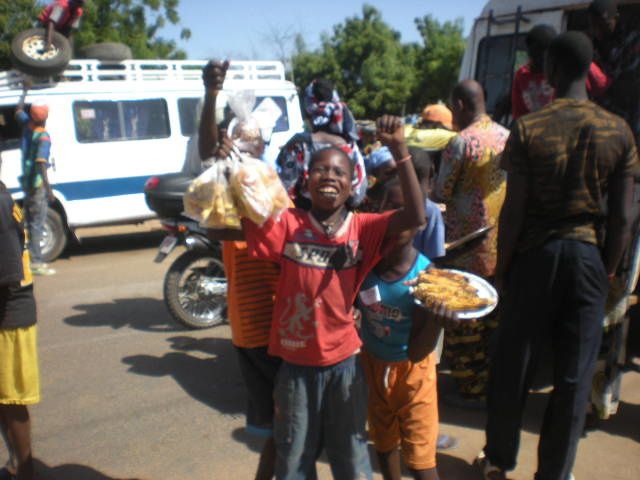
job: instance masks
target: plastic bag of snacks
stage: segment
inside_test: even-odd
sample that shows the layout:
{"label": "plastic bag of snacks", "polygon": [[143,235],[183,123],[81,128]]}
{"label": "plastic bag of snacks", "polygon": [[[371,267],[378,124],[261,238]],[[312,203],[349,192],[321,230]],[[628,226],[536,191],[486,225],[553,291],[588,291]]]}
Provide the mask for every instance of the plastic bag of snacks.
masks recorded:
{"label": "plastic bag of snacks", "polygon": [[189,187],[183,198],[185,213],[190,217],[198,220],[203,227],[214,229],[221,229],[228,228],[241,229],[240,218],[236,202],[226,176],[235,168],[230,160],[224,161],[218,161],[194,180]]}
{"label": "plastic bag of snacks", "polygon": [[228,103],[235,116],[229,125],[229,135],[238,149],[255,157],[261,156],[265,147],[260,124],[257,119],[253,114],[253,110],[255,106],[256,100],[255,92],[251,90],[240,90],[233,93],[228,99]]}
{"label": "plastic bag of snacks", "polygon": [[270,218],[277,218],[288,205],[288,196],[275,170],[262,161],[250,157],[242,156],[231,176],[231,185],[234,197],[238,200],[238,206],[241,216],[246,217],[256,224],[261,225]]}

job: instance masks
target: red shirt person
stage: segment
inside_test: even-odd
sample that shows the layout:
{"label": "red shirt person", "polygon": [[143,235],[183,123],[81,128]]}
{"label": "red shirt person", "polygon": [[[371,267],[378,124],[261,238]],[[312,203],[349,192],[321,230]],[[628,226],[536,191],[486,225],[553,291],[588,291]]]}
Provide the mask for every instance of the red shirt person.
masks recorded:
{"label": "red shirt person", "polygon": [[56,0],[44,8],[38,18],[41,25],[45,27],[51,22],[53,22],[55,30],[68,37],[72,30],[78,29],[80,20],[83,14],[82,6],[85,0]]}
{"label": "red shirt person", "polygon": [[[549,84],[544,73],[544,55],[550,43],[557,35],[555,29],[548,25],[536,25],[527,35],[526,40],[530,61],[516,72],[512,88],[512,116],[514,120],[524,115],[538,111],[555,100],[555,91]],[[597,98],[603,95],[611,84],[611,80],[596,64],[592,62],[587,79],[587,90],[592,98]]]}

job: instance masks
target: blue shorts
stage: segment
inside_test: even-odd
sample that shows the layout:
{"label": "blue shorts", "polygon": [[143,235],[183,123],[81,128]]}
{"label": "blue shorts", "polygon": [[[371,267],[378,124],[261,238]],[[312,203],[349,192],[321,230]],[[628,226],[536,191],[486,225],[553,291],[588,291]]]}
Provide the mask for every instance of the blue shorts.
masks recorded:
{"label": "blue shorts", "polygon": [[299,480],[316,479],[315,463],[324,448],[327,455],[334,479],[373,479],[367,446],[366,428],[367,404],[367,386],[359,359],[355,355],[335,365],[324,367],[306,367],[283,362],[276,380],[274,435],[277,451],[276,480]]}

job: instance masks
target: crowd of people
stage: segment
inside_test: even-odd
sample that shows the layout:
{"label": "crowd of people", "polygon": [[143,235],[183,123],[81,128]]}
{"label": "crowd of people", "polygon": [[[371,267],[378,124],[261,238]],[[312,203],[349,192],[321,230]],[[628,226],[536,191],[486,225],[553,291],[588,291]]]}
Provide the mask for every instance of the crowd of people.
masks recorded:
{"label": "crowd of people", "polygon": [[[540,362],[553,363],[552,388],[539,440],[537,480],[570,480],[584,426],[615,414],[620,393],[621,359],[629,323],[628,298],[636,284],[629,271],[635,252],[631,240],[637,233],[637,205],[633,198],[638,168],[637,142],[640,131],[638,84],[640,34],[621,19],[614,0],[594,0],[590,6],[591,38],[580,32],[557,33],[548,25],[537,25],[526,35],[530,61],[516,73],[511,94],[513,121],[509,130],[487,115],[483,85],[469,79],[454,87],[448,105],[427,105],[417,125],[408,126],[398,117],[384,114],[368,132],[358,132],[355,120],[331,82],[317,78],[304,91],[303,103],[311,131],[295,135],[282,149],[276,163],[292,205],[279,216],[260,226],[244,218],[241,230],[211,230],[210,238],[222,241],[232,339],[247,390],[247,431],[265,439],[255,478],[289,480],[317,478],[316,461],[325,452],[335,479],[373,478],[367,443],[371,439],[384,480],[400,480],[403,462],[415,479],[439,479],[435,451],[454,447],[459,440],[439,432],[437,368],[442,356],[456,381],[458,392],[445,396],[445,405],[487,410],[486,444],[475,461],[484,480],[503,480],[515,468],[524,406]],[[48,274],[35,242],[26,242],[21,212],[0,184],[0,353],[0,422],[12,454],[1,478],[33,479],[27,406],[39,400],[34,305],[28,257],[37,273]],[[416,277],[432,264],[464,270],[489,280],[501,295],[499,308],[484,318],[463,320],[443,303],[419,306],[410,293]],[[38,209],[50,190],[46,175],[46,109],[35,107],[29,117],[19,108],[18,119],[26,125],[23,146],[27,219],[32,240],[39,237]],[[216,116],[216,101],[223,87],[228,63],[211,62],[203,71],[205,94],[198,143],[201,160],[226,159],[234,149],[259,158],[265,145],[235,144]]]}

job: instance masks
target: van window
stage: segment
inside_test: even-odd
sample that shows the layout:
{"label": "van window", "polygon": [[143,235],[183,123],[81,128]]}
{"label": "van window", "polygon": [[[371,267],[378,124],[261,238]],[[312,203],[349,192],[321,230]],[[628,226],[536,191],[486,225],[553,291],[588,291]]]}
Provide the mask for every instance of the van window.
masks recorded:
{"label": "van window", "polygon": [[15,111],[16,105],[11,105],[9,106],[4,106],[0,107],[0,151],[14,149],[20,148],[20,140],[22,133],[22,129],[15,118]]}
{"label": "van window", "polygon": [[79,142],[88,143],[161,138],[169,138],[170,130],[166,101],[162,99],[152,99],[150,100],[122,101],[82,101],[74,102],[74,117],[76,129],[76,135]]}
{"label": "van window", "polygon": [[512,74],[526,62],[528,57],[525,42],[526,34],[520,34],[517,39],[515,61],[511,64],[511,50],[515,35],[498,35],[484,38],[480,43],[478,51],[476,73],[476,79],[485,87],[487,98],[487,108],[488,112],[494,112],[496,104],[506,95],[510,95]]}
{"label": "van window", "polygon": [[198,122],[197,115],[197,109],[199,98],[180,98],[178,101],[178,106],[180,122],[181,135],[189,137],[195,134]]}
{"label": "van window", "polygon": [[278,96],[257,96],[254,112],[264,112],[268,115],[272,115],[275,120],[275,126],[273,130],[274,133],[288,131],[289,129],[289,122],[286,97]]}

